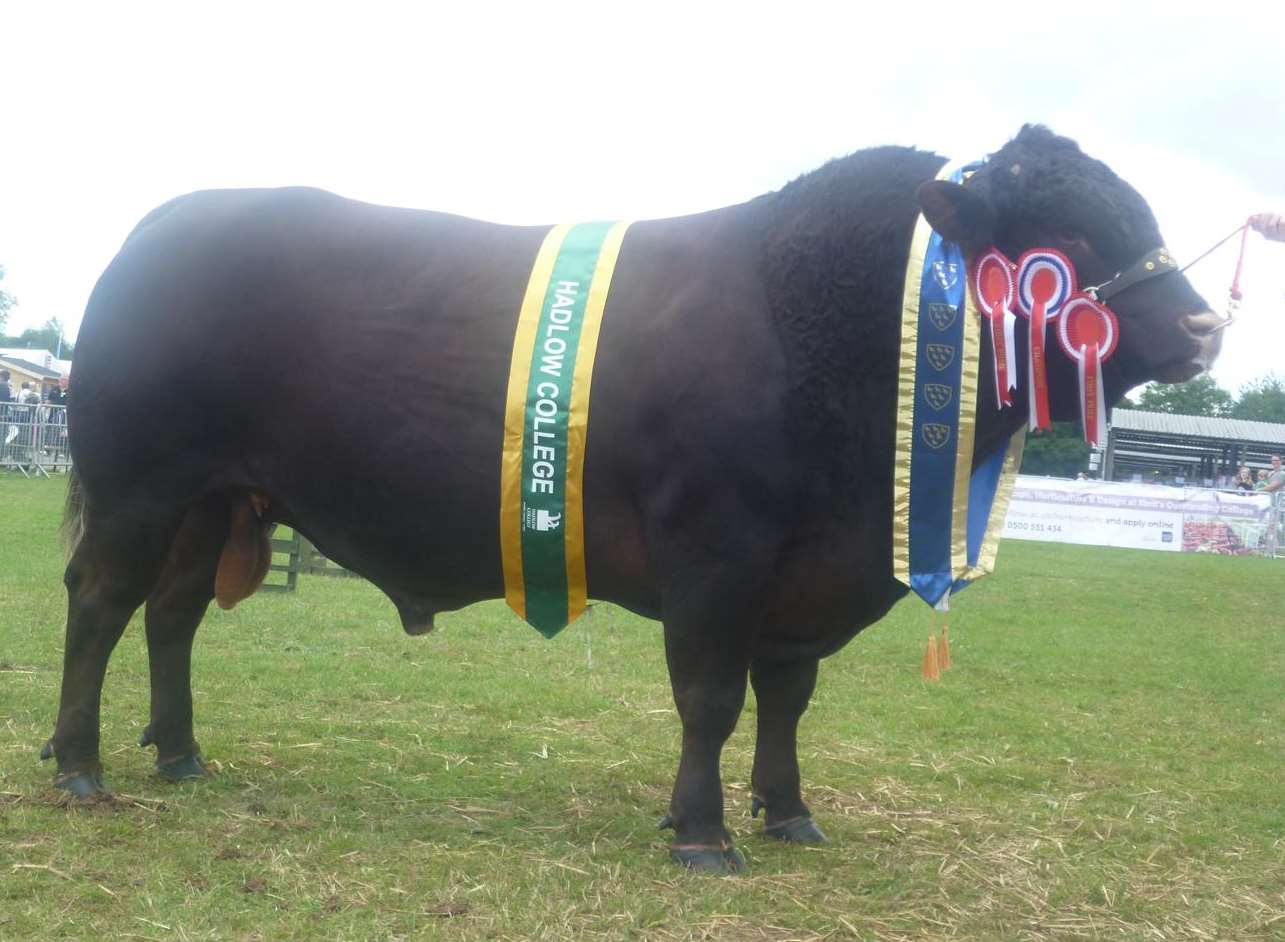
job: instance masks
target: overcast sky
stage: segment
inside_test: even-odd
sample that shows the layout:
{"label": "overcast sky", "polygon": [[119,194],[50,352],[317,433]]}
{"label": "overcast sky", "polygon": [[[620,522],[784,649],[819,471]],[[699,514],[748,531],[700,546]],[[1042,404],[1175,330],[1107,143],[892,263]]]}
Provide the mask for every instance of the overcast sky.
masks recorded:
{"label": "overcast sky", "polygon": [[[18,298],[9,333],[59,317],[74,335],[94,281],[141,215],[176,194],[207,187],[309,184],[374,202],[443,210],[514,224],[666,216],[738,202],[776,187],[832,157],[875,144],[910,144],[960,158],[993,152],[1026,121],[1043,121],[1107,162],[1147,196],[1178,259],[1190,259],[1257,210],[1285,211],[1285,4],[1204,2],[1187,14],[1182,3],[911,3],[561,4],[450,4],[316,3],[8,4],[0,16],[0,256],[5,288]],[[1285,246],[1255,238],[1246,264],[1244,318],[1229,332],[1214,376],[1229,389],[1271,371],[1285,372]],[[1235,262],[1230,246],[1191,273],[1213,307],[1222,311]]]}

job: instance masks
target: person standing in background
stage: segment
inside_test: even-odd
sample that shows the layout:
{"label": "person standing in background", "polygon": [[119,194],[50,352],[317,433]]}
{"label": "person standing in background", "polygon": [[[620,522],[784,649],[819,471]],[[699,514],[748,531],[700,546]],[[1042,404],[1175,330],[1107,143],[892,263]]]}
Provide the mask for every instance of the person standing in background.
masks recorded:
{"label": "person standing in background", "polygon": [[1271,470],[1268,476],[1266,484],[1263,489],[1266,492],[1275,492],[1285,487],[1285,470],[1282,469],[1282,459],[1280,455],[1273,455],[1271,458]]}

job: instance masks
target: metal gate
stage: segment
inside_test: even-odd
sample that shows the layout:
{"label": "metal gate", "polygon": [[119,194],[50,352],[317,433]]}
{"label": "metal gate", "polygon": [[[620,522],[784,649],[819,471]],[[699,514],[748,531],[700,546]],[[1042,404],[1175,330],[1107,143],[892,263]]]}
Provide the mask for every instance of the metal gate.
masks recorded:
{"label": "metal gate", "polygon": [[67,472],[72,465],[68,446],[66,406],[41,403],[2,403],[0,407],[0,470],[15,471],[29,477],[42,475],[48,477],[53,472]]}

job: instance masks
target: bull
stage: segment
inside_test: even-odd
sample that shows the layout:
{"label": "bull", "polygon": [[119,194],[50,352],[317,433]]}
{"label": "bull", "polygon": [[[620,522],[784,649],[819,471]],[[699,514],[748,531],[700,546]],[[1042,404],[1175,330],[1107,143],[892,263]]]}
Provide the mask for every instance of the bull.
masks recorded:
{"label": "bull", "polygon": [[[95,286],[80,331],[69,419],[75,475],[69,494],[68,614],[59,718],[44,755],[57,757],[56,784],[82,797],[105,792],[99,753],[99,709],[106,664],[131,615],[143,602],[151,678],[150,720],[142,741],[156,745],[158,770],[173,779],[205,772],[193,728],[190,663],[194,634],[216,591],[235,600],[253,590],[267,563],[266,530],[275,521],[297,528],[328,556],[382,589],[411,635],[429,630],[436,613],[504,595],[499,539],[500,448],[515,320],[533,259],[548,228],[497,225],[452,215],[369,205],[310,188],[204,191],[173,199],[140,222]],[[627,231],[603,319],[584,472],[584,538],[589,594],[662,622],[669,677],[682,726],[681,752],[666,821],[676,831],[671,856],[690,867],[726,872],[745,865],[725,826],[719,759],[752,684],[759,707],[751,790],[769,836],[806,843],[825,839],[802,798],[795,732],[815,686],[819,662],[883,616],[907,589],[893,577],[890,529],[901,288],[917,215],[971,257],[992,244],[1014,259],[1030,246],[1056,247],[1072,260],[1084,283],[1107,281],[1164,243],[1144,198],[1074,142],[1039,126],[1026,126],[962,185],[934,179],[944,159],[909,148],[860,150],[740,206],[635,224]],[[1219,319],[1179,272],[1133,284],[1112,301],[1122,338],[1103,375],[1109,402],[1145,381],[1184,382],[1209,366],[1220,348]],[[991,453],[1025,422],[1025,393],[999,410],[983,353],[976,454]],[[1053,419],[1077,418],[1074,365],[1057,355],[1049,362]]]}

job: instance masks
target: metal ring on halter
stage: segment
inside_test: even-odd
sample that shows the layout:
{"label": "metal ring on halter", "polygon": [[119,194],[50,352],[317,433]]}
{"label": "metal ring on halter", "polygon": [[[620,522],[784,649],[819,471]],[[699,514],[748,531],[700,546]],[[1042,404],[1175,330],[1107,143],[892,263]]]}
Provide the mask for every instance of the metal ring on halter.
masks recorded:
{"label": "metal ring on halter", "polygon": [[1211,328],[1207,333],[1211,334],[1221,330],[1231,325],[1236,318],[1236,313],[1239,307],[1239,301],[1233,298],[1229,300],[1228,304],[1227,313],[1223,321]]}

